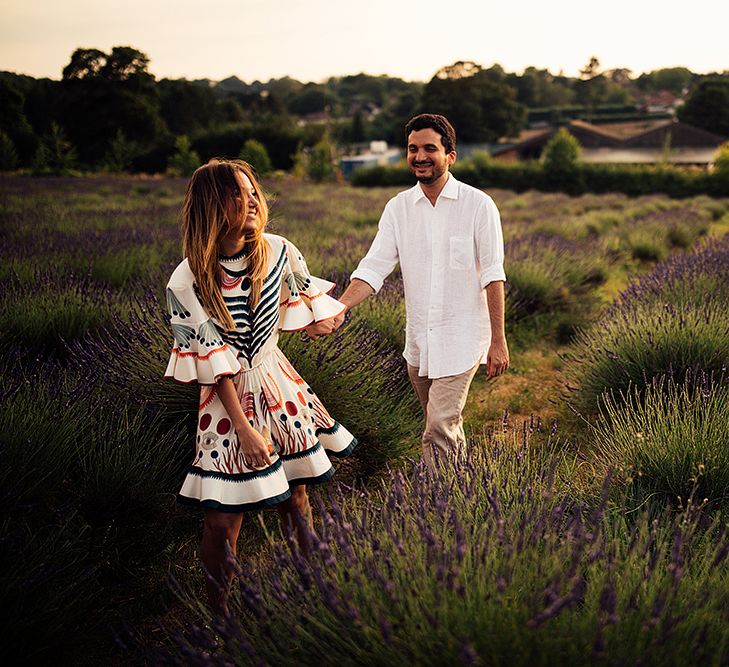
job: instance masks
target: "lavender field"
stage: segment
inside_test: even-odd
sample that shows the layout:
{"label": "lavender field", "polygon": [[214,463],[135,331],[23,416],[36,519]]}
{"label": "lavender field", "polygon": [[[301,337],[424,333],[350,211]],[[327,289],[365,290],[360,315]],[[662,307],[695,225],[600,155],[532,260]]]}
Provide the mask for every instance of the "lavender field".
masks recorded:
{"label": "lavender field", "polygon": [[[284,349],[330,409],[360,440],[356,455],[316,497],[316,555],[306,562],[280,538],[274,516],[250,517],[241,537],[234,618],[212,626],[197,602],[203,587],[198,561],[199,516],[173,502],[192,449],[197,389],[161,379],[172,340],[161,303],[166,280],[179,259],[178,214],[185,182],[168,178],[0,178],[0,319],[2,390],[1,433],[3,617],[18,655],[31,662],[61,658],[83,664],[469,664],[728,664],[729,614],[726,609],[729,499],[729,199],[645,197],[490,192],[501,209],[507,256],[507,320],[513,368],[497,382],[476,379],[467,406],[470,453],[433,478],[417,463],[420,416],[401,361],[404,309],[397,275],[332,338],[312,343],[293,333],[283,341]],[[294,240],[314,272],[343,286],[374,235],[382,206],[397,190],[310,184],[284,177],[264,183],[273,201],[271,230]]]}

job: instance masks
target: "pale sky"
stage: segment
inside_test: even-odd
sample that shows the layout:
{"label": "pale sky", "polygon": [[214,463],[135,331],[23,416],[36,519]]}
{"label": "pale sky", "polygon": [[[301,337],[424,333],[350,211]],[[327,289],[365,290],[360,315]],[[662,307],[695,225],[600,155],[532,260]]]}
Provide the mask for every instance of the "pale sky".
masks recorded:
{"label": "pale sky", "polygon": [[440,67],[462,60],[472,60],[488,68],[496,62],[512,73],[531,65],[574,76],[593,54],[604,68],[626,67],[636,74],[664,67],[685,66],[696,72],[729,70],[729,2],[725,0],[695,0],[680,3],[675,0],[612,0],[601,4],[582,0],[418,0],[412,3],[395,0],[118,0],[113,4],[100,0],[0,0],[0,70],[58,79],[76,47],[98,48],[106,52],[116,45],[133,46],[150,56],[150,71],[158,78],[208,78],[219,80],[234,75],[247,82],[289,76],[304,81],[321,81],[329,77],[359,73],[386,74],[412,81],[428,81]]}

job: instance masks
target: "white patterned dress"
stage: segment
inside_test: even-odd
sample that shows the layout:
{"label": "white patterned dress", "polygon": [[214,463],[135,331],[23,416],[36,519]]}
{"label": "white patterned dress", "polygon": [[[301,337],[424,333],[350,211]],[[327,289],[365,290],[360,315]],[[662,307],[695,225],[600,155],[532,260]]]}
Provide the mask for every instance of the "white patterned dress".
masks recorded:
{"label": "white patterned dress", "polygon": [[[236,330],[224,332],[207,313],[197,297],[193,275],[186,259],[175,269],[167,286],[167,299],[175,341],[165,376],[183,382],[201,384],[195,459],[189,467],[177,500],[181,503],[228,512],[255,510],[278,503],[290,497],[290,486],[322,482],[330,478],[334,470],[326,453],[343,456],[351,452],[357,442],[346,429],[332,418],[309,386],[299,375],[277,346],[279,331],[298,331],[310,324],[334,317],[343,311],[344,305],[327,295],[335,284],[311,276],[304,260],[296,247],[282,236],[264,234],[270,249],[268,272],[256,308],[250,306],[250,284],[245,253],[219,259],[223,297],[236,325]],[[246,466],[230,419],[217,393],[217,379],[231,375],[244,412],[251,424],[273,446],[272,465],[257,470]]]}

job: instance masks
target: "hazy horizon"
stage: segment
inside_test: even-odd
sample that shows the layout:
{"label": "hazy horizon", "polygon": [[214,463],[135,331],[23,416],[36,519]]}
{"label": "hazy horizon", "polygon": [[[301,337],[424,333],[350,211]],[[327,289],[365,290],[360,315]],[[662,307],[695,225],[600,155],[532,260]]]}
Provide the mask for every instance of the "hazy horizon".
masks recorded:
{"label": "hazy horizon", "polygon": [[556,0],[548,6],[537,2],[504,3],[464,0],[446,6],[434,0],[421,0],[414,14],[412,5],[384,0],[372,0],[366,10],[331,0],[221,0],[207,11],[200,12],[199,4],[190,0],[148,2],[130,0],[123,5],[101,6],[90,0],[69,0],[62,4],[48,0],[6,0],[0,10],[0,69],[34,77],[59,79],[75,48],[97,48],[108,52],[112,46],[132,46],[150,56],[149,71],[158,78],[223,80],[234,75],[246,83],[288,76],[306,83],[361,73],[398,77],[408,81],[428,81],[439,68],[461,60],[472,60],[486,67],[499,63],[506,71],[520,73],[529,66],[575,77],[593,54],[599,59],[603,69],[628,68],[633,75],[669,67],[686,67],[697,74],[729,70],[729,57],[719,54],[729,20],[729,3],[718,4],[715,0],[694,0],[689,11],[675,11],[656,1],[613,0],[607,9],[584,10],[584,4],[573,0]]}

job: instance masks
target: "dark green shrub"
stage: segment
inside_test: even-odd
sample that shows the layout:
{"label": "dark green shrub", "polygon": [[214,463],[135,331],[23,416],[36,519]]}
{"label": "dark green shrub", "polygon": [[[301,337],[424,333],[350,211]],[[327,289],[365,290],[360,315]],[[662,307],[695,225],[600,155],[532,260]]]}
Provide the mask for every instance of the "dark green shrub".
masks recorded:
{"label": "dark green shrub", "polygon": [[272,164],[265,145],[254,139],[247,139],[244,143],[238,157],[253,166],[258,176],[263,177],[270,173],[272,169]]}
{"label": "dark green shrub", "polygon": [[168,173],[172,175],[188,177],[200,166],[201,162],[200,158],[197,152],[193,150],[188,136],[182,135],[176,139],[175,144],[176,152],[169,158],[167,168]]}
{"label": "dark green shrub", "polygon": [[5,131],[0,130],[0,172],[7,171],[12,171],[18,167],[18,155],[12,140]]}

